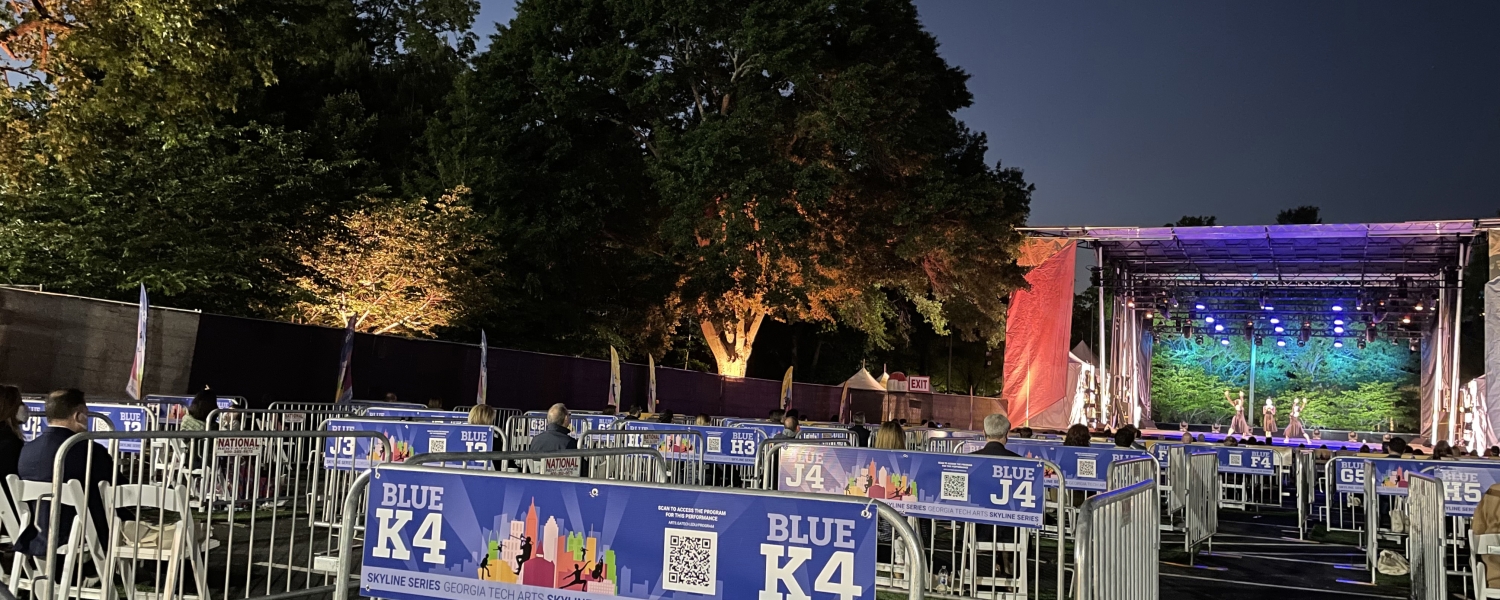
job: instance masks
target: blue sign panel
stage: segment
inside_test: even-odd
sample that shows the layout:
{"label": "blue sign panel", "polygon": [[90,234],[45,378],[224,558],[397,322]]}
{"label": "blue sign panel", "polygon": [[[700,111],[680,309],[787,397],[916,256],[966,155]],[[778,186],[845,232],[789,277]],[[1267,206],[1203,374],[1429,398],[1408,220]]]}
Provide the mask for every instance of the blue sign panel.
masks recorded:
{"label": "blue sign panel", "polygon": [[45,427],[45,406],[43,401],[24,400],[23,403],[28,409],[30,415],[29,419],[21,423],[22,436],[24,441],[30,441],[41,434]]}
{"label": "blue sign panel", "polygon": [[1445,511],[1448,516],[1472,516],[1485,491],[1491,486],[1500,483],[1500,466],[1477,461],[1444,461],[1384,459],[1342,458],[1334,460],[1335,490],[1346,493],[1361,493],[1364,488],[1364,464],[1369,461],[1375,464],[1376,493],[1380,495],[1406,496],[1408,489],[1408,476],[1414,472],[1431,476],[1440,481],[1444,487]]}
{"label": "blue sign panel", "polygon": [[[113,431],[126,432],[142,432],[148,430],[149,417],[145,406],[107,404],[89,404],[90,412],[100,413],[110,419]],[[142,439],[118,439],[120,452],[137,453],[141,451]],[[99,444],[107,446],[110,440],[96,440]]]}
{"label": "blue sign panel", "polygon": [[[767,438],[764,433],[753,429],[731,427],[686,425],[628,421],[624,423],[625,430],[656,431],[694,431],[702,434],[704,462],[714,464],[754,465],[759,442]],[[691,435],[680,435],[663,434],[645,436],[641,445],[654,447],[667,459],[690,458],[696,456],[694,446],[701,438]]]}
{"label": "blue sign panel", "polygon": [[[1276,468],[1274,460],[1275,451],[1267,448],[1214,446],[1194,444],[1187,446],[1195,450],[1215,450],[1218,455],[1218,473],[1235,473],[1255,475],[1276,475]],[[1157,442],[1151,446],[1151,453],[1156,456],[1163,466],[1168,465],[1170,448],[1185,446],[1181,443]]]}
{"label": "blue sign panel", "polygon": [[[612,429],[620,417],[616,415],[579,414],[575,413],[570,415],[569,426],[572,436],[578,438],[585,430],[601,430]],[[546,429],[546,412],[533,411],[526,413],[527,436],[535,436]]]}
{"label": "blue sign panel", "polygon": [[[187,416],[187,407],[191,402],[194,396],[180,396],[148,395],[145,399],[145,406],[152,410],[159,423],[170,425],[178,424],[183,416]],[[217,404],[220,409],[234,408],[234,399],[229,397],[217,397]]]}
{"label": "blue sign panel", "polygon": [[432,420],[456,422],[467,422],[468,414],[451,411],[447,411],[424,409],[395,408],[371,406],[364,411],[364,416],[375,417],[389,417],[425,420]]}
{"label": "blue sign panel", "polygon": [[1039,529],[1043,524],[1044,505],[1042,491],[1044,476],[1042,463],[1033,460],[972,455],[959,455],[830,446],[792,446],[781,451],[779,464],[778,490],[845,495],[882,500],[907,515]]}
{"label": "blue sign panel", "polygon": [[[326,468],[342,470],[362,470],[381,463],[399,463],[416,454],[450,452],[489,452],[493,447],[493,429],[487,426],[462,424],[396,421],[377,421],[350,419],[330,419],[326,424],[328,431],[373,431],[381,434],[386,441],[384,448],[368,437],[329,438],[324,445],[324,464]],[[461,466],[467,468],[486,468],[488,461],[466,461],[461,463],[444,463],[450,466]]]}
{"label": "blue sign panel", "polygon": [[[851,432],[846,429],[831,427],[799,426],[798,439],[847,439],[851,437]],[[733,427],[757,430],[763,433],[769,438],[774,437],[782,433],[785,429],[783,425],[765,422],[744,422],[733,425]]]}
{"label": "blue sign panel", "polygon": [[[1006,442],[1007,449],[1029,458],[1044,459],[1053,463],[1061,469],[1068,489],[1102,491],[1109,489],[1107,479],[1109,466],[1112,462],[1151,456],[1147,451],[1128,448],[1104,447],[1072,447],[1045,440],[1023,439],[1011,439]],[[1050,472],[1046,482],[1048,487],[1057,487],[1059,481]],[[983,440],[966,442],[965,446],[976,444],[970,451],[983,447]]]}
{"label": "blue sign panel", "polygon": [[875,599],[876,515],[859,504],[706,490],[632,486],[595,481],[519,478],[489,473],[396,467],[381,470],[381,479],[370,481],[366,540],[359,586],[363,595],[398,600],[602,600],[615,596],[650,600],[752,599],[766,597],[824,600]]}

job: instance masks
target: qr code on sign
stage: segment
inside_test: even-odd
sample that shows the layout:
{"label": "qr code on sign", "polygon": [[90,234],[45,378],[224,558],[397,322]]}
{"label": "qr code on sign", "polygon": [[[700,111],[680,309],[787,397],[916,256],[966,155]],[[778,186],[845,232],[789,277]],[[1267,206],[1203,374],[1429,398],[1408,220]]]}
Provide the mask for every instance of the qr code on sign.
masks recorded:
{"label": "qr code on sign", "polygon": [[722,437],[709,437],[707,440],[707,453],[721,453]]}
{"label": "qr code on sign", "polygon": [[429,438],[428,451],[434,453],[441,453],[446,452],[446,437],[442,437],[434,436]]}
{"label": "qr code on sign", "polygon": [[665,528],[664,533],[664,554],[662,570],[663,576],[662,589],[709,595],[716,595],[717,532]]}
{"label": "qr code on sign", "polygon": [[968,502],[968,473],[964,472],[943,472],[941,479],[940,500],[946,500],[961,501]]}
{"label": "qr code on sign", "polygon": [[1077,463],[1077,475],[1081,478],[1087,478],[1091,479],[1098,478],[1096,469],[1097,464],[1095,459],[1078,458]]}
{"label": "qr code on sign", "polygon": [[1230,454],[1229,458],[1230,466],[1238,467],[1243,465],[1243,460],[1241,454],[1236,453],[1234,454]]}

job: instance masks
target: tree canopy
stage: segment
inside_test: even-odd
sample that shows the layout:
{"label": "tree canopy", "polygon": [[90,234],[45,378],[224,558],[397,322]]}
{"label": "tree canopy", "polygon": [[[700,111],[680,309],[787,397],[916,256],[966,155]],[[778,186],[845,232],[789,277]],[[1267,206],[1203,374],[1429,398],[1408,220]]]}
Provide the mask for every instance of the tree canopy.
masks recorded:
{"label": "tree canopy", "polygon": [[1281,225],[1298,224],[1322,224],[1322,220],[1319,214],[1320,210],[1318,206],[1304,205],[1280,211],[1276,218],[1276,223]]}
{"label": "tree canopy", "polygon": [[723,374],[741,375],[762,320],[837,322],[853,326],[885,345],[905,301],[940,332],[996,344],[1003,334],[1004,297],[1024,280],[1014,261],[1031,189],[1018,171],[985,164],[986,140],[957,122],[953,113],[971,102],[963,72],[944,63],[908,1],[872,0],[836,3],[795,1],[624,3],[607,0],[526,1],[459,85],[431,140],[434,184],[471,186],[476,206],[493,213],[497,238],[506,244],[494,293],[518,315],[558,315],[566,332],[609,330],[647,351],[658,350],[681,323],[700,329]]}

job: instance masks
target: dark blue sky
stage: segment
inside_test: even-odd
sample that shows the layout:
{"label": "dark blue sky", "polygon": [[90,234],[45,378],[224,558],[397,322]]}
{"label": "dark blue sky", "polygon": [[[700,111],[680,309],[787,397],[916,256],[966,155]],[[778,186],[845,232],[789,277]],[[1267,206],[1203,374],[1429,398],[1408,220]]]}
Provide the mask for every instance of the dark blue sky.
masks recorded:
{"label": "dark blue sky", "polygon": [[[1217,214],[1220,224],[1269,224],[1278,210],[1302,204],[1321,205],[1325,223],[1488,217],[1500,210],[1500,2],[1100,2],[943,0],[917,2],[923,24],[937,37],[944,58],[970,72],[975,104],[960,115],[971,127],[989,134],[991,160],[1022,168],[1036,188],[1030,224],[1160,225],[1186,214]],[[475,31],[485,38],[514,14],[512,0],[485,0]]]}

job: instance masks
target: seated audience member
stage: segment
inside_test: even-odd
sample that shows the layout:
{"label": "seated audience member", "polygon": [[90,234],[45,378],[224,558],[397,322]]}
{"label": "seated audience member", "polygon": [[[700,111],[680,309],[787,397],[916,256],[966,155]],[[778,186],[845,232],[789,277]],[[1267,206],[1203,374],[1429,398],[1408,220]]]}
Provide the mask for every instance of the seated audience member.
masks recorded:
{"label": "seated audience member", "polygon": [[[24,444],[21,429],[24,405],[19,388],[8,385],[0,385],[0,482],[5,481],[8,475],[18,475],[20,457]],[[9,490],[4,484],[0,484],[0,488],[5,490],[6,497],[9,497]]]}
{"label": "seated audience member", "polygon": [[218,408],[217,395],[206,387],[195,395],[187,407],[187,414],[180,420],[179,429],[183,431],[203,431],[208,429],[208,423],[211,413]]}
{"label": "seated audience member", "polygon": [[1020,439],[1032,439],[1034,436],[1034,432],[1032,428],[1025,426],[1015,429],[1015,436]]}
{"label": "seated audience member", "polygon": [[629,421],[639,421],[643,410],[641,406],[637,405],[632,405],[627,414],[620,420]]}
{"label": "seated audience member", "polygon": [[1491,446],[1485,453],[1484,457],[1491,458],[1500,458],[1500,446]]}
{"label": "seated audience member", "polygon": [[1371,453],[1372,449],[1366,444],[1362,444],[1359,449],[1359,453],[1364,454]]}
{"label": "seated audience member", "polygon": [[1418,457],[1425,456],[1425,451],[1418,447],[1410,447],[1409,453],[1414,457]]}
{"label": "seated audience member", "polygon": [[602,415],[610,416],[614,416],[618,414],[618,408],[613,405],[606,405],[601,412]]}
{"label": "seated audience member", "polygon": [[1114,437],[1115,446],[1118,448],[1132,448],[1135,443],[1137,434],[1137,429],[1133,426],[1127,425],[1120,428],[1116,433]]}
{"label": "seated audience member", "polygon": [[1406,453],[1408,449],[1406,440],[1400,437],[1393,437],[1390,441],[1386,443],[1386,453],[1388,457],[1395,458],[1400,458]]}
{"label": "seated audience member", "polygon": [[494,408],[488,405],[481,404],[470,408],[467,421],[470,424],[490,426],[495,426],[498,413]]}
{"label": "seated audience member", "polygon": [[712,420],[711,416],[705,413],[700,413],[695,420],[695,425],[702,426],[708,426],[712,425]]}
{"label": "seated audience member", "polygon": [[784,421],[786,414],[784,410],[780,409],[772,409],[769,413],[768,421],[774,423],[781,423]]}
{"label": "seated audience member", "polygon": [[852,424],[848,429],[850,430],[856,443],[860,447],[870,447],[870,432],[865,426],[866,418],[863,412],[856,412],[851,415]]}
{"label": "seated audience member", "polygon": [[793,414],[786,414],[783,419],[783,430],[779,433],[770,439],[797,439],[800,432],[800,423],[797,416]]}
{"label": "seated audience member", "polygon": [[[75,389],[52,391],[45,403],[47,427],[40,435],[22,448],[19,459],[18,474],[22,480],[52,483],[57,454],[65,441],[77,434],[88,430],[88,407],[83,393]],[[82,481],[86,490],[90,516],[100,539],[109,539],[109,519],[104,509],[99,484],[103,482],[115,483],[117,471],[109,453],[102,445],[79,441],[71,446],[64,460],[63,481]],[[34,526],[21,536],[14,547],[32,556],[45,556],[50,522],[50,505],[44,501],[38,503],[33,519]],[[72,507],[62,506],[60,514],[63,523],[71,524],[77,513]],[[134,520],[133,512],[123,508],[116,511],[123,520]]]}
{"label": "seated audience member", "polygon": [[427,403],[428,409],[433,410],[445,410],[442,398],[430,398]]}
{"label": "seated audience member", "polygon": [[528,450],[538,452],[554,452],[579,448],[577,440],[571,436],[571,431],[568,426],[570,413],[564,404],[558,403],[549,408],[546,418],[546,429],[532,437]]}
{"label": "seated audience member", "polygon": [[1233,434],[1225,437],[1222,443],[1224,446],[1235,447],[1239,445],[1237,438]]}
{"label": "seated audience member", "polygon": [[977,455],[1018,457],[1019,455],[1005,447],[1005,443],[1008,439],[1010,424],[1008,416],[997,413],[986,416],[983,421],[983,426],[987,444],[979,450],[971,453]]}
{"label": "seated audience member", "polygon": [[1064,446],[1081,447],[1089,447],[1091,442],[1088,427],[1082,424],[1074,424],[1066,432],[1063,443]]}
{"label": "seated audience member", "polygon": [[[1475,510],[1471,524],[1475,535],[1493,534],[1500,533],[1500,483],[1489,487],[1482,496]],[[1486,568],[1486,586],[1491,587],[1500,587],[1500,555],[1486,554],[1480,556]]]}
{"label": "seated audience member", "polygon": [[1442,460],[1454,458],[1454,453],[1452,448],[1446,440],[1440,440],[1433,446],[1432,455],[1432,460]]}
{"label": "seated audience member", "polygon": [[904,432],[901,426],[895,421],[887,421],[881,425],[875,436],[872,447],[876,449],[899,450],[905,450],[906,446]]}
{"label": "seated audience member", "polygon": [[669,410],[665,410],[658,415],[657,422],[660,423],[665,423],[669,424],[674,422],[675,417],[675,413]]}

